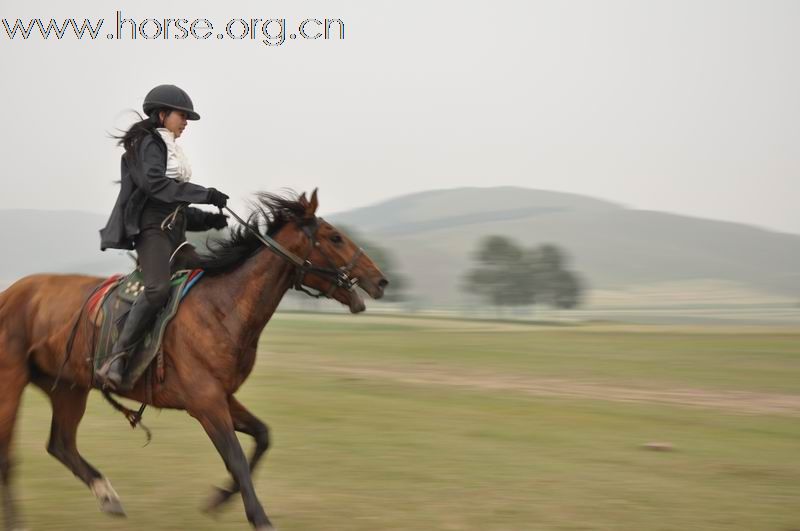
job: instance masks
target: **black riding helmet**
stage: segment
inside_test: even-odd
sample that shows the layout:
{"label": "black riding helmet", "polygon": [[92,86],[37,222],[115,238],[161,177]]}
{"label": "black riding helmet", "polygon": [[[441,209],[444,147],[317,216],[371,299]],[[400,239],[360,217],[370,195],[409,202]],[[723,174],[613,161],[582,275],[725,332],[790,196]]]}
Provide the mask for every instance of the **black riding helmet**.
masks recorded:
{"label": "black riding helmet", "polygon": [[188,94],[180,88],[174,85],[168,85],[166,84],[157,86],[148,92],[143,103],[143,109],[145,114],[149,115],[157,109],[163,108],[167,108],[187,112],[187,120],[200,120],[200,115],[194,111],[193,103]]}

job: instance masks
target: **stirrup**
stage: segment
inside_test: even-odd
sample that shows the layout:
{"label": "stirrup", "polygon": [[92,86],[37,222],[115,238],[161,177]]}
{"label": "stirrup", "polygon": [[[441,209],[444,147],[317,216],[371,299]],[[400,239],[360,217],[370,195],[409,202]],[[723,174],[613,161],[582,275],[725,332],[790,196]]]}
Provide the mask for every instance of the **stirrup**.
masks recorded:
{"label": "stirrup", "polygon": [[104,389],[116,390],[116,386],[113,382],[109,380],[108,375],[112,365],[116,361],[129,355],[129,351],[122,351],[112,355],[106,360],[103,363],[94,373],[95,377]]}

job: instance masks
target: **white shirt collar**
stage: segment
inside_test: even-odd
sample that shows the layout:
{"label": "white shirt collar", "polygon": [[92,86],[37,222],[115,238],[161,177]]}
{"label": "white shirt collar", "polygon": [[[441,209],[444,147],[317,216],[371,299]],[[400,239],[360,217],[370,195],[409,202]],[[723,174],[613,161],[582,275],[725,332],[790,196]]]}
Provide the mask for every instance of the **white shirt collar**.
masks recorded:
{"label": "white shirt collar", "polygon": [[175,144],[175,138],[174,133],[166,128],[157,128],[156,131],[158,131],[164,140],[167,145]]}
{"label": "white shirt collar", "polygon": [[191,178],[191,167],[187,157],[180,146],[176,142],[174,133],[165,128],[157,128],[157,130],[165,142],[167,149],[166,171],[165,174],[167,177],[174,178],[180,181],[189,181]]}

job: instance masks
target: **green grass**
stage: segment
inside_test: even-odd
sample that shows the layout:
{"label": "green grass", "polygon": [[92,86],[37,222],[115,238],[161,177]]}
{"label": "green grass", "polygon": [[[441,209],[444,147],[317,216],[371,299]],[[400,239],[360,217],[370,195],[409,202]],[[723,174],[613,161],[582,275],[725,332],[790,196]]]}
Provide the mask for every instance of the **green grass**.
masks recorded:
{"label": "green grass", "polygon": [[366,316],[347,320],[340,317],[320,316],[313,318],[290,316],[281,318],[263,339],[266,350],[290,354],[301,361],[391,367],[426,366],[443,370],[461,369],[530,375],[539,378],[577,378],[608,382],[663,387],[683,387],[800,393],[800,332],[737,333],[735,328],[714,328],[659,332],[657,327],[596,326],[542,327],[444,320],[427,322],[413,319],[385,319]]}
{"label": "green grass", "polygon": [[[274,446],[256,477],[257,491],[280,530],[703,530],[789,531],[800,527],[800,416],[746,415],[733,411],[581,399],[535,397],[511,390],[405,382],[391,377],[393,371],[422,371],[435,374],[514,375],[595,381],[655,389],[684,387],[800,394],[800,333],[736,333],[723,329],[669,332],[658,328],[596,327],[541,327],[369,317],[280,315],[267,327],[257,367],[238,397],[273,429]],[[216,521],[197,512],[210,486],[226,477],[223,465],[199,426],[182,412],[148,412],[144,420],[154,430],[154,442],[142,449],[144,437],[95,396],[79,433],[83,455],[111,478],[129,513],[128,520],[114,520],[98,512],[92,495],[44,450],[50,413],[39,392],[27,392],[17,442],[19,496],[27,523],[33,529],[247,529],[238,498]],[[641,443],[669,440],[676,449],[670,453],[641,450]],[[382,369],[390,376],[371,379],[357,372],[361,368]]]}

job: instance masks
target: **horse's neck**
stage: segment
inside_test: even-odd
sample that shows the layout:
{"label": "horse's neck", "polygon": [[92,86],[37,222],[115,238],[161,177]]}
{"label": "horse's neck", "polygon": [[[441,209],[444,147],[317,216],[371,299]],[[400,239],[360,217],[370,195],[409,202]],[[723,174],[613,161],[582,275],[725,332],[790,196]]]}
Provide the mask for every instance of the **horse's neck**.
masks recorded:
{"label": "horse's neck", "polygon": [[[230,314],[223,320],[228,332],[238,345],[253,346],[284,296],[293,283],[294,266],[264,247],[226,277],[223,295]],[[297,240],[285,228],[273,237],[285,247],[296,254],[300,254],[297,245]]]}

